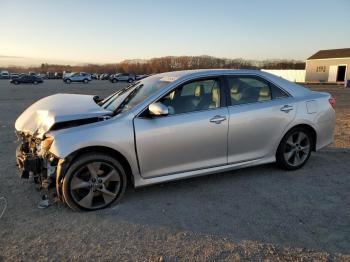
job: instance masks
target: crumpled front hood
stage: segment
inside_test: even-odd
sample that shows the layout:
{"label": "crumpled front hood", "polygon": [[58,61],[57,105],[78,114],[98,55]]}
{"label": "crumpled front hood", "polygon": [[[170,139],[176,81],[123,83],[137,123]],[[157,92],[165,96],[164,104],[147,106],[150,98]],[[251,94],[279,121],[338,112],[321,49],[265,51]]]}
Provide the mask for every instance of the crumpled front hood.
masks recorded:
{"label": "crumpled front hood", "polygon": [[57,123],[81,119],[93,118],[101,116],[110,115],[111,111],[106,110],[97,105],[93,99],[93,96],[88,95],[66,94],[57,94],[43,98],[36,102],[26,109],[16,120],[15,127],[17,131],[22,132],[41,137],[50,130],[53,125]]}

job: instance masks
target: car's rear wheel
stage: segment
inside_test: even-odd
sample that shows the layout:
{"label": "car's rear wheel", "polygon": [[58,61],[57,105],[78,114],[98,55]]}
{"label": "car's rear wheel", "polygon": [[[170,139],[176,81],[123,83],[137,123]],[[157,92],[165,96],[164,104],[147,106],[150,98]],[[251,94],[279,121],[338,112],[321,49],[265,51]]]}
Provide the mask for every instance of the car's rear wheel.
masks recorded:
{"label": "car's rear wheel", "polygon": [[17,85],[20,83],[18,81],[14,81],[14,84]]}
{"label": "car's rear wheel", "polygon": [[38,84],[38,81],[36,81],[32,82],[36,85]]}
{"label": "car's rear wheel", "polygon": [[70,85],[71,81],[70,79],[66,79],[65,81],[68,85],[69,83]]}
{"label": "car's rear wheel", "polygon": [[131,79],[127,79],[129,80],[126,82],[131,83],[133,82],[133,79],[129,78]]}
{"label": "car's rear wheel", "polygon": [[125,192],[127,180],[125,171],[122,165],[117,160],[110,156],[104,154],[96,153],[94,154],[85,154],[78,158],[68,169],[63,181],[62,193],[65,201],[69,207],[75,210],[85,210],[90,211],[104,208],[109,206],[119,200]]}
{"label": "car's rear wheel", "polygon": [[112,82],[115,83],[118,81],[115,79],[113,79]]}
{"label": "car's rear wheel", "polygon": [[88,79],[84,79],[83,81],[86,85],[88,83]]}
{"label": "car's rear wheel", "polygon": [[289,131],[283,138],[278,148],[276,155],[276,159],[278,164],[283,168],[289,170],[295,170],[300,168],[306,163],[309,158],[311,154],[312,149],[313,141],[312,137],[310,133],[307,129],[301,127],[297,127]]}

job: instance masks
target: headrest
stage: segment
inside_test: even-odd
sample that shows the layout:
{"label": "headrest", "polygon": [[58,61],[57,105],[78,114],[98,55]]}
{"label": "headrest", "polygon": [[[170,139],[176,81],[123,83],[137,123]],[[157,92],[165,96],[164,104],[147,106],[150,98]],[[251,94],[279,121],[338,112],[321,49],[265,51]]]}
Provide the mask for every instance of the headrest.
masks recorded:
{"label": "headrest", "polygon": [[232,85],[230,90],[231,94],[234,94],[232,95],[237,94],[239,93],[239,87],[238,83],[234,82]]}
{"label": "headrest", "polygon": [[195,96],[197,97],[201,96],[201,87],[199,84],[197,87],[196,85],[195,92]]}
{"label": "headrest", "polygon": [[260,88],[259,96],[262,97],[270,97],[270,91],[269,87],[265,86],[264,86]]}
{"label": "headrest", "polygon": [[220,98],[220,94],[219,89],[220,88],[216,87],[214,89],[213,87],[212,94],[212,99],[213,101],[216,105],[217,108],[219,106]]}

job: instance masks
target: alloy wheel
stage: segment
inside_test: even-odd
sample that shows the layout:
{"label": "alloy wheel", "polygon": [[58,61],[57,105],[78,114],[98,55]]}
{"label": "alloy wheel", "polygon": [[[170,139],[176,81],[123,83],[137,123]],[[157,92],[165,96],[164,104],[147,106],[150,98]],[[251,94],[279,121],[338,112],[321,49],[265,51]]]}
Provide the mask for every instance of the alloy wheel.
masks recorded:
{"label": "alloy wheel", "polygon": [[121,176],[117,169],[109,163],[100,161],[98,162],[91,162],[83,166],[75,173],[70,182],[70,193],[75,202],[80,206],[86,209],[96,209],[101,208],[108,205],[114,201],[120,192],[121,186]]}
{"label": "alloy wheel", "polygon": [[301,165],[307,160],[311,150],[311,143],[308,135],[301,131],[296,131],[290,135],[286,141],[286,144],[285,149],[283,155],[285,160],[289,165],[294,166],[299,166]]}

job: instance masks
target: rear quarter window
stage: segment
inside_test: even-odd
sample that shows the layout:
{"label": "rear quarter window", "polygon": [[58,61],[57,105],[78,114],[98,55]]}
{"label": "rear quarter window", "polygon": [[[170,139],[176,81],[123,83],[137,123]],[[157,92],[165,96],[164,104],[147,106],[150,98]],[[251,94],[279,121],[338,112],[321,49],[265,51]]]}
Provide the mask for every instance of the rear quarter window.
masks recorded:
{"label": "rear quarter window", "polygon": [[270,87],[272,95],[272,96],[273,99],[277,99],[286,97],[290,96],[287,93],[278,87],[270,83]]}

